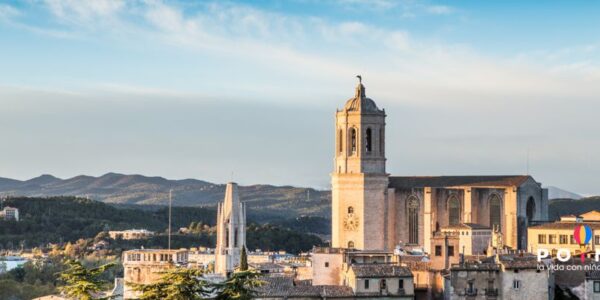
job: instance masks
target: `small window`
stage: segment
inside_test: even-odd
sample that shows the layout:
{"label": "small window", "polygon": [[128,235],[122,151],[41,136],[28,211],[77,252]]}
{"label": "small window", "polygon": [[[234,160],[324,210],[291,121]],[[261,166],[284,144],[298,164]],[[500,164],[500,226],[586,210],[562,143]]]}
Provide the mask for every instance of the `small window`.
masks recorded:
{"label": "small window", "polygon": [[324,268],[328,268],[329,266],[329,262],[325,262],[324,266],[326,267]]}
{"label": "small window", "polygon": [[349,214],[353,214],[354,212],[354,210],[352,206],[351,206],[347,208],[347,213]]}
{"label": "small window", "polygon": [[546,244],[546,235],[544,234],[538,234],[538,244]]}
{"label": "small window", "polygon": [[440,245],[436,245],[435,248],[435,256],[442,256],[442,247]]}
{"label": "small window", "polygon": [[380,288],[383,290],[387,289],[387,284],[386,279],[382,279],[380,283]]}
{"label": "small window", "polygon": [[343,149],[343,134],[341,129],[340,128],[338,135],[338,152],[341,153],[342,153]]}
{"label": "small window", "polygon": [[364,283],[364,287],[365,289],[369,289],[369,281],[367,278]]}
{"label": "small window", "polygon": [[576,244],[576,241],[574,239],[574,235],[570,235],[570,244]]}
{"label": "small window", "polygon": [[600,235],[595,235],[594,238],[595,241],[594,244],[599,245],[600,243]]}
{"label": "small window", "polygon": [[449,246],[448,249],[448,256],[454,256],[454,246]]}
{"label": "small window", "polygon": [[355,154],[357,149],[357,144],[356,129],[352,128],[350,131],[350,143],[351,154]]}
{"label": "small window", "polygon": [[399,281],[398,288],[400,289],[404,289],[404,281],[403,279],[399,279]]}
{"label": "small window", "polygon": [[549,244],[556,244],[557,240],[556,242],[556,238],[557,238],[555,234],[552,234],[548,235],[549,239]]}
{"label": "small window", "polygon": [[352,248],[351,249],[355,248],[355,245],[353,241],[349,241],[348,244],[348,248]]}
{"label": "small window", "polygon": [[568,242],[569,236],[567,235],[560,235],[559,238],[559,243],[562,244],[568,244]]}
{"label": "small window", "polygon": [[594,281],[593,285],[594,293],[600,293],[600,281]]}
{"label": "small window", "polygon": [[521,288],[521,281],[519,280],[514,280],[513,283],[513,289],[517,290]]}
{"label": "small window", "polygon": [[367,128],[366,133],[366,152],[369,153],[372,151],[372,132],[371,128]]}

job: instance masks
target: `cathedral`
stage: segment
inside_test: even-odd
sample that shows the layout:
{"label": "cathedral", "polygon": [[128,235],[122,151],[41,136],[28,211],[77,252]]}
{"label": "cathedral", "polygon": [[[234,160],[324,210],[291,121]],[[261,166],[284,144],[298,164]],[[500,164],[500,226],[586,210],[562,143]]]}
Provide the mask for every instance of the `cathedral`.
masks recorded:
{"label": "cathedral", "polygon": [[367,97],[364,85],[359,81],[353,97],[347,101],[342,109],[336,112],[334,169],[332,173],[332,247],[365,250],[380,250],[391,251],[398,245],[420,248],[431,254],[431,241],[435,233],[445,227],[463,224],[475,224],[498,229],[504,237],[504,244],[513,249],[527,249],[527,227],[533,222],[546,220],[548,213],[548,192],[529,175],[497,176],[422,176],[414,177],[392,176],[386,172],[385,129],[386,111],[379,108],[373,100]]}

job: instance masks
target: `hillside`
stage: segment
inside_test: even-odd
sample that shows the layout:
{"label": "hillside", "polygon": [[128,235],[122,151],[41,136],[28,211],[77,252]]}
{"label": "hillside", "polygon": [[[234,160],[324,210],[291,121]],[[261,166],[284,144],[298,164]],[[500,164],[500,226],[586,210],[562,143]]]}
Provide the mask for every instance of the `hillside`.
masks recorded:
{"label": "hillside", "polygon": [[[168,224],[168,215],[166,207],[150,209],[140,209],[126,207],[118,208],[112,205],[87,199],[70,197],[35,198],[18,197],[7,199],[4,204],[19,208],[21,216],[21,222],[0,220],[0,249],[24,247],[42,247],[48,243],[73,242],[81,238],[92,238],[104,230],[116,230],[138,228],[143,228],[162,233],[166,231]],[[309,217],[276,221],[269,224],[259,224],[253,219],[248,220],[247,242],[249,247],[270,250],[286,250],[292,252],[306,251],[314,245],[321,245],[322,241],[308,232],[319,234],[328,234],[330,229],[327,219]],[[192,222],[214,226],[216,218],[216,208],[186,207],[174,207],[172,212],[173,218],[173,228],[188,227]],[[199,235],[175,235],[173,241],[174,247],[190,247],[200,245],[214,247],[214,232],[212,229]],[[128,248],[151,247],[166,247],[167,238],[163,235],[148,240],[126,243]]]}
{"label": "hillside", "polygon": [[[26,196],[30,197],[73,196],[83,197],[107,203],[120,204],[163,205],[168,204],[168,195],[169,189],[173,189],[173,202],[175,206],[213,206],[224,197],[225,184],[216,184],[196,179],[170,180],[160,177],[148,177],[140,175],[126,175],[114,173],[108,173],[99,177],[86,176],[82,175],[67,179],[62,179],[49,175],[43,175],[29,180],[23,181],[5,178],[0,178],[0,195]],[[295,217],[305,215],[329,217],[330,213],[330,192],[289,186],[252,185],[248,186],[240,186],[240,198],[248,203],[249,215],[258,210],[265,215],[289,217]]]}
{"label": "hillside", "polygon": [[549,211],[548,215],[550,220],[558,220],[560,216],[572,214],[578,215],[592,210],[600,210],[600,196],[596,196],[579,199],[555,199],[550,201],[549,206]]}

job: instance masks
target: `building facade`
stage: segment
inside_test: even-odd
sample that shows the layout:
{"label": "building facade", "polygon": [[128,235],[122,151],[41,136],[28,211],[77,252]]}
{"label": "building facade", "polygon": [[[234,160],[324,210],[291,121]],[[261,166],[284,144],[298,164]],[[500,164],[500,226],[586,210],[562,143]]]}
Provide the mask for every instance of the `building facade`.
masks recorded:
{"label": "building facade", "polygon": [[177,250],[155,249],[141,249],[137,250],[132,250],[123,252],[122,257],[124,272],[124,288],[123,299],[135,299],[139,297],[139,292],[133,290],[132,284],[150,284],[154,283],[160,279],[164,272],[177,267],[185,267],[188,263],[188,249]]}
{"label": "building facade", "polygon": [[332,173],[332,247],[354,248],[368,250],[392,250],[398,244],[420,247],[430,254],[431,236],[443,227],[466,223],[472,223],[492,228],[497,226],[503,234],[505,245],[514,249],[527,249],[527,227],[535,221],[548,219],[548,193],[529,175],[502,176],[462,176],[406,177],[390,176],[386,171],[385,110],[379,108],[373,100],[367,97],[364,85],[359,81],[354,97],[348,100],[343,109],[336,112],[334,169]]}
{"label": "building facade", "polygon": [[[557,255],[558,249],[568,249],[573,255],[579,255],[581,251],[590,252],[594,252],[600,245],[600,213],[596,211],[591,211],[579,216],[570,215],[561,217],[559,221],[533,226],[528,228],[528,250],[533,253],[537,253],[538,249],[546,249],[553,257]],[[586,225],[590,227],[592,233],[592,237],[589,243],[582,246],[574,239],[574,230],[579,225]]]}
{"label": "building facade", "polygon": [[13,207],[7,206],[1,211],[0,212],[0,218],[4,219],[5,220],[18,221],[20,220],[19,213],[19,209]]}
{"label": "building facade", "polygon": [[215,250],[215,273],[223,275],[227,275],[234,271],[240,264],[241,249],[246,246],[246,216],[245,205],[240,200],[238,190],[238,185],[235,183],[228,183],[226,189],[224,201],[218,205],[217,220],[217,242]]}
{"label": "building facade", "polygon": [[108,233],[111,239],[133,240],[146,239],[151,237],[155,235],[155,233],[151,231],[149,231],[145,229],[129,229],[131,230],[113,231],[109,231]]}

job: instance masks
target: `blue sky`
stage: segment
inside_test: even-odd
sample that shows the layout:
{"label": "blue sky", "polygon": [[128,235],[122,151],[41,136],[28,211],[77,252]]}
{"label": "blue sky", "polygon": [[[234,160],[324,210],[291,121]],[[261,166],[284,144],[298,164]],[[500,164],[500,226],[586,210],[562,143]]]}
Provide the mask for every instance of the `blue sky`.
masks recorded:
{"label": "blue sky", "polygon": [[24,179],[47,173],[66,178],[81,174],[100,175],[110,171],[180,178],[192,177],[221,183],[233,177],[242,184],[259,183],[306,185],[327,189],[332,162],[334,112],[353,94],[356,74],[362,74],[368,93],[388,114],[388,168],[393,175],[525,174],[527,156],[530,152],[530,172],[541,182],[585,194],[600,194],[597,181],[600,122],[596,121],[600,107],[600,3],[569,1],[433,1],[343,0],[237,1],[118,1],[32,0],[28,1],[0,1],[0,133],[5,145],[0,152],[0,176]]}

